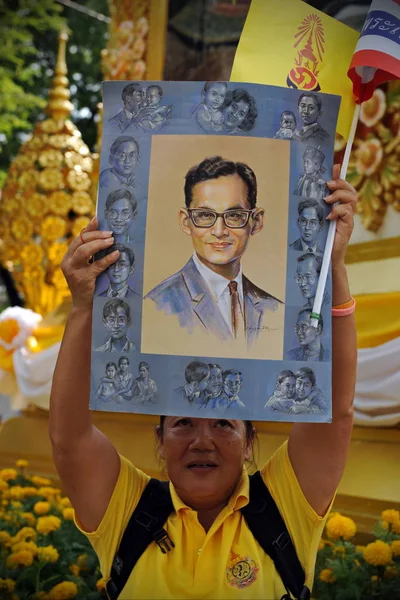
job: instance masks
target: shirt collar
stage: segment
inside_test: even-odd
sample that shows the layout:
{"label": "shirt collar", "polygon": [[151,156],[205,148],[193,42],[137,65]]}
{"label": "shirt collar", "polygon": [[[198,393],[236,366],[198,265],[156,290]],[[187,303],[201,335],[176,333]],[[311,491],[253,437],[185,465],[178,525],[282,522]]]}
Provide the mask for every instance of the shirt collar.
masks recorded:
{"label": "shirt collar", "polygon": [[128,119],[131,120],[134,115],[135,114],[130,112],[125,108],[124,107],[124,111]]}
{"label": "shirt collar", "polygon": [[115,177],[122,183],[135,187],[135,176],[136,175],[132,174],[131,175],[126,177],[120,174],[113,168],[111,170]]}
{"label": "shirt collar", "polygon": [[303,249],[304,252],[307,252],[310,247],[314,253],[316,253],[317,245],[316,243],[313,245],[312,246],[305,243],[303,239],[301,239],[301,242]]}
{"label": "shirt collar", "polygon": [[117,294],[114,294],[114,291],[110,285],[107,291],[107,297],[124,298],[125,298],[128,291],[128,282],[125,286],[120,289],[119,289]]}
{"label": "shirt collar", "polygon": [[[239,510],[249,503],[249,478],[246,472],[242,472],[240,479],[228,502],[228,507],[230,511]],[[193,510],[182,501],[175,488],[175,487],[170,480],[170,488],[171,496],[175,512],[178,514],[184,510],[191,511]]]}
{"label": "shirt collar", "polygon": [[[196,252],[193,255],[193,260],[197,269],[205,280],[211,291],[217,302],[225,290],[226,290],[230,280],[216,273],[204,265],[198,258]],[[242,299],[243,294],[242,289],[242,268],[240,265],[240,270],[237,276],[231,281],[236,281],[238,285],[239,296]]]}

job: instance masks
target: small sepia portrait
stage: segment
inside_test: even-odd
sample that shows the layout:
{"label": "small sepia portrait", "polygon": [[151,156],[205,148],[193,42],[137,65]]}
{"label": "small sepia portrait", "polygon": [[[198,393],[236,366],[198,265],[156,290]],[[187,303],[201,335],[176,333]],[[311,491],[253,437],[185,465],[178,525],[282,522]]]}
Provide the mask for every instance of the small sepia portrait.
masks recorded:
{"label": "small sepia portrait", "polygon": [[317,328],[311,325],[311,316],[312,310],[309,308],[303,308],[298,314],[296,323],[294,329],[297,337],[298,345],[286,353],[287,360],[302,361],[312,361],[321,362],[330,360],[330,351],[321,344],[321,336],[323,332],[324,325],[322,315],[320,316]]}
{"label": "small sepia portrait", "polygon": [[290,248],[296,251],[303,252],[309,252],[317,254],[323,254],[323,247],[318,242],[318,237],[324,226],[324,222],[325,222],[323,210],[317,201],[308,199],[299,202],[297,209],[298,211],[297,225],[300,237],[290,244]]}
{"label": "small sepia portrait", "polygon": [[186,401],[189,405],[201,407],[207,404],[208,398],[208,394],[207,389],[210,376],[210,370],[208,364],[198,361],[192,361],[185,367],[185,383],[181,386],[175,389],[175,394],[181,399]]}
{"label": "small sepia portrait", "polygon": [[129,232],[131,226],[137,216],[137,202],[135,197],[132,192],[126,189],[117,189],[108,194],[105,206],[104,214],[108,227],[112,231],[115,242],[126,245],[134,241]]}
{"label": "small sepia portrait", "polygon": [[[295,281],[299,287],[301,294],[306,302],[305,307],[312,308],[314,301],[318,284],[318,281],[322,266],[322,256],[318,254],[308,252],[298,257],[296,270]],[[329,302],[329,295],[327,291],[325,291],[323,302],[323,307]]]}
{"label": "small sepia portrait", "polygon": [[220,132],[223,130],[224,120],[223,112],[222,111],[227,93],[227,82],[206,82],[201,93],[202,101],[195,109],[191,115],[195,117],[198,124],[205,132]]}
{"label": "small sepia portrait", "polygon": [[121,97],[124,108],[109,120],[109,124],[114,128],[122,132],[128,129],[132,130],[137,129],[154,132],[164,127],[170,115],[172,106],[162,105],[163,91],[160,85],[149,85],[146,89],[138,83],[130,83],[123,88]]}
{"label": "small sepia portrait", "polygon": [[222,130],[223,134],[239,134],[246,135],[254,128],[258,114],[255,100],[246,90],[239,88],[227,92],[222,110],[223,119]]}
{"label": "small sepia portrait", "polygon": [[138,376],[134,379],[132,387],[132,399],[135,404],[155,404],[158,399],[158,389],[154,380],[150,378],[150,367],[148,363],[144,361],[139,363],[138,372]]}
{"label": "small sepia portrait", "polygon": [[273,138],[277,139],[286,140],[290,140],[294,138],[297,123],[295,114],[291,111],[287,110],[281,114],[280,123],[280,127]]}
{"label": "small sepia portrait", "polygon": [[118,401],[119,391],[120,387],[117,379],[118,367],[115,362],[107,362],[105,369],[105,375],[101,379],[99,387],[97,388],[96,395],[97,400],[101,402],[105,402]]}
{"label": "small sepia portrait", "polygon": [[317,200],[322,202],[324,198],[329,192],[328,188],[326,186],[326,181],[321,177],[326,170],[323,165],[325,158],[325,154],[318,148],[307,146],[303,154],[303,159],[304,171],[300,176],[293,194],[296,195]]}
{"label": "small sepia portrait", "polygon": [[102,171],[99,178],[100,187],[109,189],[122,188],[133,189],[136,185],[135,170],[139,161],[139,157],[140,151],[138,142],[132,136],[120,136],[115,139],[110,148],[109,157],[109,163],[111,167]]}
{"label": "small sepia portrait", "polygon": [[102,318],[103,324],[109,337],[104,344],[94,349],[100,352],[129,352],[135,350],[136,348],[132,341],[128,338],[127,333],[131,323],[131,313],[129,305],[124,301],[120,299],[111,299],[104,305]]}
{"label": "small sepia portrait", "polygon": [[[229,370],[221,371],[218,380],[220,380],[220,389],[217,395],[214,394],[209,396],[207,404],[207,408],[211,408],[217,411],[224,411],[230,408],[245,408],[245,403],[241,400],[239,395],[243,384],[243,377],[241,372],[237,370],[231,369]],[[211,367],[213,366],[215,372],[218,365],[209,365],[211,374]],[[209,384],[207,391],[209,391],[210,387]]]}
{"label": "small sepia portrait", "polygon": [[302,125],[295,133],[294,138],[302,142],[306,142],[310,141],[318,143],[323,143],[331,136],[322,127],[318,122],[322,114],[322,100],[319,94],[308,92],[304,92],[299,96],[298,103],[298,114],[301,120]]}
{"label": "small sepia portrait", "polygon": [[303,414],[315,414],[327,411],[327,404],[322,392],[317,385],[315,372],[310,367],[302,367],[295,372],[288,370],[282,371],[277,379],[275,391],[265,404],[265,408],[290,415]]}
{"label": "small sepia portrait", "polygon": [[109,266],[105,273],[109,281],[108,286],[105,290],[97,295],[101,297],[118,298],[122,299],[129,298],[139,298],[139,294],[129,285],[130,279],[133,275],[135,270],[135,255],[133,250],[129,247],[117,243],[112,246],[106,251],[106,255],[119,250],[119,257],[113,264]]}

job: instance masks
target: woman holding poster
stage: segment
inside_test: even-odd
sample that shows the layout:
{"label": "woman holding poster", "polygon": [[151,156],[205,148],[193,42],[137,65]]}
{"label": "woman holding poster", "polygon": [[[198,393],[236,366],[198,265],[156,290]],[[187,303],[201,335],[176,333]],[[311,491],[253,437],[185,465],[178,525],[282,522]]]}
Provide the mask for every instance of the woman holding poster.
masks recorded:
{"label": "woman holding poster", "polygon": [[[158,449],[169,476],[173,509],[164,526],[168,538],[175,546],[167,552],[152,542],[143,553],[119,595],[120,599],[143,598],[281,598],[286,592],[272,559],[259,546],[240,510],[249,503],[249,480],[245,470],[247,463],[252,461],[256,432],[251,422],[225,418],[193,418],[189,415],[161,417],[157,432]],[[118,250],[91,264],[88,258],[112,246],[111,232],[99,231],[97,219],[93,219],[84,232],[73,241],[63,261],[62,268],[71,290],[73,303],[54,375],[50,412],[50,432],[55,461],[63,487],[74,506],[77,524],[90,540],[99,556],[103,577],[109,579],[113,563],[116,570],[124,566],[113,560],[127,524],[149,482],[149,478],[118,453],[111,443],[92,423],[89,404],[92,303],[96,277],[119,258]],[[349,289],[344,259],[353,226],[353,214],[357,198],[355,190],[347,183],[339,179],[339,166],[334,166],[333,180],[326,183],[332,193],[325,201],[333,207],[328,219],[338,222],[332,257],[333,301],[333,418],[331,423],[295,423],[288,439],[261,470],[261,476],[282,516],[305,574],[305,585],[311,589],[317,548],[327,515],[345,466],[353,423],[353,400],[356,370],[356,334],[353,314],[354,304]]]}

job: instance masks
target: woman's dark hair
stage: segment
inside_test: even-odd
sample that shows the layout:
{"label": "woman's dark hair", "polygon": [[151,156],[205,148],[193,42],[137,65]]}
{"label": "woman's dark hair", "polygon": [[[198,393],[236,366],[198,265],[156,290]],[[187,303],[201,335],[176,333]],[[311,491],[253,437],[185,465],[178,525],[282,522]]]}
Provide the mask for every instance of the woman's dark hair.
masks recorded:
{"label": "woman's dark hair", "polygon": [[[254,427],[251,420],[244,420],[245,427],[246,433],[246,437],[248,442],[253,442],[255,438],[255,434]],[[164,431],[164,424],[166,417],[161,415],[160,414],[159,431],[159,436],[162,438]]]}
{"label": "woman's dark hair", "polygon": [[238,102],[242,101],[248,104],[249,108],[248,112],[244,120],[239,127],[242,131],[250,131],[255,125],[258,114],[256,103],[253,97],[245,90],[241,88],[238,88],[227,92],[223,107],[224,108],[228,106],[234,102],[238,103]]}

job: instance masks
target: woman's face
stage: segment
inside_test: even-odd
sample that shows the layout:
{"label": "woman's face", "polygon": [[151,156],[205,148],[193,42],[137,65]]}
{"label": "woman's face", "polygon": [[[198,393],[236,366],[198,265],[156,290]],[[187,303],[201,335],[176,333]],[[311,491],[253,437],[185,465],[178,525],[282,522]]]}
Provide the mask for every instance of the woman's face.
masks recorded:
{"label": "woman's face", "polygon": [[139,373],[142,379],[145,379],[148,375],[148,370],[146,366],[142,365],[139,370]]}
{"label": "woman's face", "polygon": [[227,128],[232,129],[238,127],[242,124],[246,117],[249,111],[249,104],[243,100],[239,100],[238,102],[234,101],[230,104],[223,110],[224,124]]}
{"label": "woman's face", "polygon": [[250,459],[252,454],[252,443],[247,440],[245,423],[240,420],[192,418],[186,417],[166,417],[164,422],[163,435],[160,439],[160,457],[165,460],[169,477],[182,500],[192,508],[201,509],[213,509],[226,504],[236,485],[241,475],[244,462]]}

